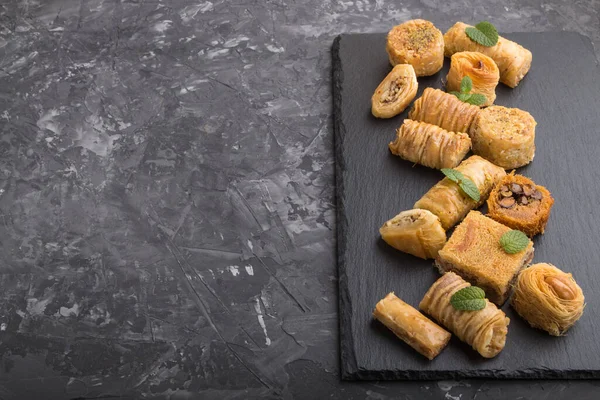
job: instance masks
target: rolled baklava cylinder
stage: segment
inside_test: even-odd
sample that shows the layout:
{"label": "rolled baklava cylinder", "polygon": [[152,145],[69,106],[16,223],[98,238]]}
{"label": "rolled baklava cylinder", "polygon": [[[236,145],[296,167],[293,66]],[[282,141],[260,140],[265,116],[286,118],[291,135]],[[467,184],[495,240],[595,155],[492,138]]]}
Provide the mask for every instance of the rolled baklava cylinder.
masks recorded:
{"label": "rolled baklava cylinder", "polygon": [[435,74],[442,68],[444,56],[444,40],[441,31],[434,26],[430,21],[419,19],[414,20],[410,20],[394,27],[388,32],[386,48],[390,62],[394,66],[398,64],[411,64],[414,68],[415,72],[417,76],[427,76]]}
{"label": "rolled baklava cylinder", "polygon": [[497,44],[491,47],[487,47],[477,43],[468,37],[464,29],[470,26],[461,22],[457,22],[444,34],[445,50],[445,55],[449,57],[458,52],[468,51],[479,52],[493,59],[498,67],[500,75],[500,81],[508,86],[513,88],[517,86],[530,69],[532,60],[532,56],[531,52],[518,44],[503,37],[499,37]]}
{"label": "rolled baklava cylinder", "polygon": [[387,327],[399,338],[421,354],[431,360],[437,356],[445,347],[451,338],[451,334],[432,321],[417,310],[403,301],[391,292],[387,296],[378,302],[373,312],[373,316]]}
{"label": "rolled baklava cylinder", "polygon": [[470,149],[471,145],[471,140],[466,133],[457,133],[448,131],[435,125],[423,122],[406,119],[401,127],[397,130],[395,141],[389,144],[389,148],[392,153],[406,160],[423,165],[427,167],[439,169],[444,168],[454,168],[461,162]]}
{"label": "rolled baklava cylinder", "polygon": [[522,270],[518,277],[511,303],[516,312],[533,327],[547,331],[550,335],[557,336],[563,335],[582,316],[585,304],[583,292],[570,273],[566,273],[551,264],[539,263]]}
{"label": "rolled baklava cylinder", "polygon": [[372,113],[375,117],[382,118],[391,118],[403,112],[416,95],[418,88],[417,79],[413,67],[408,64],[399,64],[394,67],[376,89],[371,99],[372,105]]}
{"label": "rolled baklava cylinder", "polygon": [[509,108],[501,106],[492,106],[481,110],[477,115],[469,131],[472,142],[473,153],[482,156],[493,163],[506,169],[514,169],[525,165],[532,161],[535,155],[535,128],[537,124],[531,113],[515,108]]}
{"label": "rolled baklava cylinder", "polygon": [[426,88],[422,96],[415,101],[411,110],[408,115],[409,119],[419,121],[425,122],[436,125],[448,131],[468,133],[472,123],[480,109],[479,107],[463,102],[453,95],[438,89],[430,88]]}
{"label": "rolled baklava cylinder", "polygon": [[486,102],[481,106],[488,106],[492,105],[496,98],[495,90],[499,80],[499,70],[496,64],[490,57],[478,52],[469,52],[465,51],[452,54],[450,68],[447,77],[446,88],[448,92],[452,91],[456,91],[460,92],[461,82],[466,75],[472,80],[472,88],[470,93],[475,94],[480,94],[486,96]]}
{"label": "rolled baklava cylinder", "polygon": [[482,205],[488,197],[492,189],[495,185],[506,173],[503,169],[478,156],[471,156],[463,161],[455,169],[460,172],[469,179],[476,185],[480,195],[480,200],[476,201],[463,192],[459,185],[446,177],[436,184],[415,203],[414,208],[423,209],[427,210],[439,217],[443,228],[446,230],[457,224],[467,215],[469,211]]}
{"label": "rolled baklava cylinder", "polygon": [[486,358],[493,358],[504,348],[510,320],[503,311],[487,300],[485,308],[477,311],[460,311],[454,308],[450,302],[452,295],[462,289],[471,285],[453,272],[447,272],[432,285],[420,303],[419,308],[453,333],[461,340],[472,346],[480,355]]}
{"label": "rolled baklava cylinder", "polygon": [[437,257],[438,251],[443,247],[446,242],[446,234],[441,225],[439,218],[427,210],[414,209],[403,211],[385,223],[380,229],[380,233],[383,240],[391,246],[399,250],[424,259],[433,258]]}

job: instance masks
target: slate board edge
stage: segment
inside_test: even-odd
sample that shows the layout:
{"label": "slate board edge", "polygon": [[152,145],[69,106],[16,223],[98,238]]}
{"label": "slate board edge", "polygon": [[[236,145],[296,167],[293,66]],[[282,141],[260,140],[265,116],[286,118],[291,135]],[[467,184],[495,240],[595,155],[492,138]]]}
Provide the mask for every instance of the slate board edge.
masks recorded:
{"label": "slate board edge", "polygon": [[[475,378],[516,379],[522,380],[533,379],[600,379],[600,370],[554,370],[543,368],[510,371],[486,369],[436,371],[400,370],[393,371],[387,370],[366,370],[358,367],[354,349],[354,340],[352,336],[352,305],[348,291],[346,271],[344,266],[346,246],[344,233],[347,228],[347,220],[345,214],[343,172],[345,168],[345,162],[342,150],[345,132],[345,128],[342,116],[342,104],[343,78],[342,61],[340,55],[340,48],[343,37],[355,35],[376,35],[381,33],[361,33],[356,34],[341,34],[335,37],[332,46],[332,87],[335,171],[337,217],[336,228],[339,299],[340,370],[342,380],[429,380]],[[562,33],[577,34],[588,47],[593,49],[593,44],[589,38],[576,32],[566,32]],[[595,68],[600,65],[594,54],[597,62]]]}
{"label": "slate board edge", "polygon": [[352,320],[350,311],[353,305],[348,297],[346,270],[339,266],[344,265],[345,245],[345,235],[341,234],[347,229],[344,204],[344,186],[342,176],[345,164],[341,149],[343,142],[345,130],[341,116],[343,74],[339,52],[342,35],[338,35],[333,41],[332,50],[332,90],[334,139],[336,200],[336,224],[338,288],[340,351],[340,369],[343,380],[353,380],[358,379],[358,371],[351,328]]}

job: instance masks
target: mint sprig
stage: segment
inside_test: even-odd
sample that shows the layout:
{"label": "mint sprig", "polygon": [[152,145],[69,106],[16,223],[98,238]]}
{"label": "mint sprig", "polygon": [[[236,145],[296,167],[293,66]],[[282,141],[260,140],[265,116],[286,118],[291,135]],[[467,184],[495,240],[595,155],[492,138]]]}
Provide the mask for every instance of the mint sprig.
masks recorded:
{"label": "mint sprig", "polygon": [[483,21],[472,27],[467,27],[465,30],[466,35],[472,40],[479,44],[487,47],[491,47],[497,44],[499,37],[498,32],[494,25],[487,21]]}
{"label": "mint sprig", "polygon": [[460,100],[469,104],[479,106],[484,104],[488,100],[484,95],[475,93],[469,93],[472,89],[472,79],[466,75],[462,78],[460,88],[460,92],[453,91],[449,93],[456,96]]}
{"label": "mint sprig", "polygon": [[528,246],[529,242],[529,238],[522,232],[518,230],[510,230],[503,234],[500,239],[500,244],[506,253],[511,254],[515,254],[523,250]]}
{"label": "mint sprig", "polygon": [[455,169],[445,168],[441,169],[441,171],[447,178],[456,183],[457,183],[464,193],[472,199],[478,202],[480,201],[480,193],[477,187],[474,182],[465,176],[459,171]]}
{"label": "mint sprig", "polygon": [[462,311],[475,311],[480,310],[486,307],[485,292],[480,288],[476,286],[468,286],[460,290],[453,294],[450,300],[451,305],[457,310]]}

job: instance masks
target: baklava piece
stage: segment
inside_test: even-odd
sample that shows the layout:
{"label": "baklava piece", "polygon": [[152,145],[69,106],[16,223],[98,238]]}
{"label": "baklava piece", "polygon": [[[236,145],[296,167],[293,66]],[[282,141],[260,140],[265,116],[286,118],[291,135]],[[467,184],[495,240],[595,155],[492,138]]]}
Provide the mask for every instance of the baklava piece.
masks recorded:
{"label": "baklava piece", "polygon": [[540,185],[536,185],[533,181],[526,177],[521,175],[515,175],[513,172],[502,179],[492,191],[487,201],[488,209],[488,216],[497,221],[513,229],[521,231],[530,237],[544,232],[554,201],[549,191],[544,187]]}
{"label": "baklava piece", "polygon": [[504,251],[500,244],[500,237],[512,229],[487,217],[476,211],[471,211],[463,221],[455,230],[445,245],[439,252],[436,261],[436,265],[441,273],[453,271],[471,283],[483,289],[489,300],[500,306],[507,300],[511,286],[520,271],[531,262],[534,253],[533,244],[530,240],[524,249],[514,254],[510,254]]}

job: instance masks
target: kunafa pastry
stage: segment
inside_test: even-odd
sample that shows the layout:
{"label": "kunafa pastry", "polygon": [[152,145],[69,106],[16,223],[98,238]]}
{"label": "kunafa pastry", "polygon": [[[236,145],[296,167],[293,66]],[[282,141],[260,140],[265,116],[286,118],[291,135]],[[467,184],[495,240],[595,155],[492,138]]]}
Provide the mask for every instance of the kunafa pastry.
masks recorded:
{"label": "kunafa pastry", "polygon": [[439,218],[427,210],[414,209],[402,212],[386,222],[380,229],[380,233],[383,240],[391,246],[399,250],[424,259],[433,258],[437,257],[438,252],[444,245],[446,241],[446,234],[441,225]]}
{"label": "kunafa pastry", "polygon": [[458,52],[469,51],[482,53],[494,60],[498,67],[500,76],[500,81],[508,86],[513,88],[517,86],[530,69],[532,58],[532,53],[528,50],[518,44],[500,36],[496,45],[487,47],[474,41],[466,34],[465,29],[470,26],[461,22],[457,22],[444,34],[445,50],[445,55],[449,57]]}
{"label": "kunafa pastry", "polygon": [[477,211],[471,211],[460,225],[459,224],[445,245],[439,252],[436,261],[436,265],[441,273],[453,271],[468,281],[483,289],[490,300],[500,306],[506,301],[510,293],[511,286],[521,269],[532,260],[534,251],[533,244],[529,239],[523,250],[513,254],[508,253],[500,246],[500,237],[511,229],[483,215]]}
{"label": "kunafa pastry", "polygon": [[450,68],[447,76],[446,89],[448,92],[453,91],[460,91],[462,79],[466,76],[470,76],[472,84],[471,94],[481,94],[485,96],[486,102],[481,106],[489,106],[493,104],[496,97],[495,90],[499,80],[499,70],[496,64],[490,57],[478,52],[470,52],[466,51],[452,54]]}
{"label": "kunafa pastry", "polygon": [[537,123],[530,113],[516,108],[509,108],[501,106],[492,106],[481,110],[475,118],[469,132],[472,142],[473,152],[506,169],[518,168],[527,164],[533,160],[535,153],[535,128]]}
{"label": "kunafa pastry", "polygon": [[417,79],[413,67],[408,64],[397,64],[376,89],[371,99],[372,107],[372,113],[375,117],[382,118],[391,118],[403,112],[417,94],[418,86]]}
{"label": "kunafa pastry", "polygon": [[414,68],[415,72],[417,76],[429,76],[438,72],[443,67],[444,51],[444,40],[441,31],[434,26],[430,21],[419,19],[408,21],[396,26],[390,30],[387,36],[387,41],[386,48],[390,62],[394,66],[398,64],[411,64]]}
{"label": "kunafa pastry", "polygon": [[511,300],[511,304],[518,314],[533,327],[547,331],[550,335],[557,336],[563,335],[582,316],[585,304],[583,292],[570,273],[566,273],[551,264],[539,263],[531,266],[520,273],[515,286],[514,294]]}
{"label": "kunafa pastry", "polygon": [[470,210],[474,209],[482,205],[488,197],[492,189],[495,185],[506,173],[503,169],[478,156],[471,156],[460,163],[456,169],[475,184],[480,194],[480,201],[475,201],[464,192],[457,183],[446,177],[436,184],[420,199],[415,203],[414,208],[418,208],[427,210],[439,217],[443,228],[447,230],[462,220]]}
{"label": "kunafa pastry", "polygon": [[540,185],[536,185],[531,179],[521,175],[515,175],[514,172],[503,177],[492,191],[487,201],[488,209],[488,216],[497,221],[513,229],[521,231],[531,237],[537,234],[543,233],[548,220],[554,200],[549,191],[544,187]]}
{"label": "kunafa pastry", "polygon": [[451,334],[432,321],[417,310],[400,299],[393,293],[389,293],[387,296],[378,302],[373,312],[373,316],[387,327],[399,338],[421,354],[431,360],[437,356],[445,347],[451,338]]}
{"label": "kunafa pastry", "polygon": [[466,103],[460,100],[455,96],[438,89],[430,88],[426,88],[422,96],[415,101],[411,110],[408,115],[409,119],[414,120],[421,121],[436,125],[448,131],[468,133],[471,126],[480,108],[477,106]]}
{"label": "kunafa pastry", "polygon": [[468,344],[482,356],[486,358],[493,358],[504,348],[510,320],[506,316],[503,311],[487,300],[483,309],[475,311],[463,311],[455,309],[451,303],[451,297],[458,291],[471,285],[455,273],[448,272],[436,281],[429,289],[420,303],[419,308],[453,333],[461,340]]}
{"label": "kunafa pastry", "polygon": [[389,148],[392,153],[406,160],[432,168],[454,168],[460,163],[470,149],[471,145],[471,141],[469,137],[466,133],[460,133],[450,132],[437,126],[423,122],[405,119],[403,124],[397,131],[395,141],[390,143]]}

